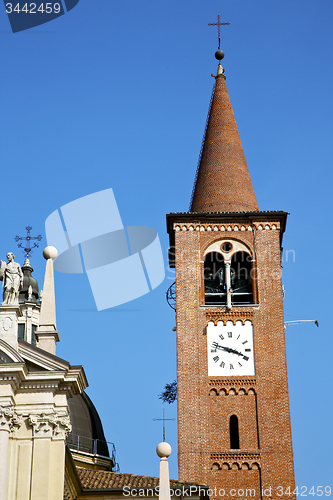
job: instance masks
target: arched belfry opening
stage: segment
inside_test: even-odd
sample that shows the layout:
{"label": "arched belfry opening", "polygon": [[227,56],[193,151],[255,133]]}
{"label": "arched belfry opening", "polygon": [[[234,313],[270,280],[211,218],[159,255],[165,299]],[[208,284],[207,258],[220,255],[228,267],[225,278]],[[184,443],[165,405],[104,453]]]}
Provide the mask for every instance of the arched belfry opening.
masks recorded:
{"label": "arched belfry opening", "polygon": [[250,251],[243,243],[233,240],[220,240],[214,243],[207,249],[204,261],[204,274],[205,304],[215,306],[227,306],[228,309],[234,306],[248,305],[253,304],[253,294],[252,271],[253,258]]}
{"label": "arched belfry opening", "polygon": [[239,428],[238,419],[236,415],[232,415],[230,418],[229,423],[230,443],[230,449],[238,449],[240,448],[239,437]]}
{"label": "arched belfry opening", "polygon": [[232,255],[231,264],[231,283],[232,303],[233,305],[244,304],[253,304],[252,279],[251,271],[252,269],[252,260],[251,255],[243,251],[239,251]]}
{"label": "arched belfry opening", "polygon": [[204,265],[204,275],[205,297],[205,304],[209,305],[226,305],[226,293],[225,266],[223,254],[216,252],[210,252],[205,256]]}

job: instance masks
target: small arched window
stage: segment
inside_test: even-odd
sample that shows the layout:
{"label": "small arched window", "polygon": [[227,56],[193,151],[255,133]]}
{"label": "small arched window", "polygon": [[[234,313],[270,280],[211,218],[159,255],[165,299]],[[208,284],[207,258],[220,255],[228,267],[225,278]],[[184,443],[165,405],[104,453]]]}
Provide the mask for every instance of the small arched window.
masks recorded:
{"label": "small arched window", "polygon": [[252,274],[251,272],[252,268],[251,255],[243,251],[240,251],[235,253],[232,257],[231,262],[231,271],[230,269],[231,277],[232,301],[233,305],[242,304],[252,304],[253,300],[252,287]]}
{"label": "small arched window", "polygon": [[205,256],[204,267],[205,300],[205,304],[218,305],[222,305],[226,304],[225,272],[225,267],[223,255],[217,252],[210,252]]}
{"label": "small arched window", "polygon": [[236,415],[232,415],[230,418],[229,424],[230,440],[230,449],[238,449],[240,448],[239,443],[239,430],[238,419]]}

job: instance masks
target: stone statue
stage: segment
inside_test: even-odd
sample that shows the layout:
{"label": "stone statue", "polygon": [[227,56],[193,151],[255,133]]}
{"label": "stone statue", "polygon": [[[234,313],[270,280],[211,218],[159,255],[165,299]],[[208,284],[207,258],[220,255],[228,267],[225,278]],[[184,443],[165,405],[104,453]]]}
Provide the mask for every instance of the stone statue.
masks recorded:
{"label": "stone statue", "polygon": [[7,255],[8,263],[6,264],[4,260],[1,260],[0,275],[0,280],[3,281],[3,286],[4,290],[3,295],[3,305],[8,304],[18,304],[19,291],[22,287],[23,281],[23,274],[20,265],[14,261],[15,256],[11,251]]}

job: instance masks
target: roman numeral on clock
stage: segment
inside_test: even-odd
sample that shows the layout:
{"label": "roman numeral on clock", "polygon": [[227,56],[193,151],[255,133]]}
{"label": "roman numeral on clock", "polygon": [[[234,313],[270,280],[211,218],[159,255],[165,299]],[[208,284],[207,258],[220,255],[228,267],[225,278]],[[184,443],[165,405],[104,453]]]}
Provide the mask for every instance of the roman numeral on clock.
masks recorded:
{"label": "roman numeral on clock", "polygon": [[216,362],[215,363],[219,360],[219,356],[216,356],[212,359]]}
{"label": "roman numeral on clock", "polygon": [[220,365],[220,367],[224,368],[225,366],[225,362],[222,361]]}
{"label": "roman numeral on clock", "polygon": [[231,363],[230,365],[230,369],[234,369],[234,367]]}
{"label": "roman numeral on clock", "polygon": [[224,340],[224,336],[221,334],[219,334],[219,337],[222,339],[220,340]]}
{"label": "roman numeral on clock", "polygon": [[232,338],[232,332],[227,332],[228,337],[231,338]]}

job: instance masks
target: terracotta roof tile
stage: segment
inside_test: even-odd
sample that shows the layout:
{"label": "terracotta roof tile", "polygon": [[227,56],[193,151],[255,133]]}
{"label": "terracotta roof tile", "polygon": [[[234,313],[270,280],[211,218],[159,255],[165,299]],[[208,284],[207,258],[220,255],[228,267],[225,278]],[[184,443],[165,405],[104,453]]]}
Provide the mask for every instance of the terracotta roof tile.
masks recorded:
{"label": "terracotta roof tile", "polygon": [[[159,478],[155,477],[135,475],[131,474],[106,471],[93,470],[91,469],[77,468],[82,485],[86,489],[120,489],[126,486],[133,488],[153,488],[159,485]],[[186,483],[174,480],[170,480],[170,486],[175,488],[181,486],[190,486],[195,483]]]}

